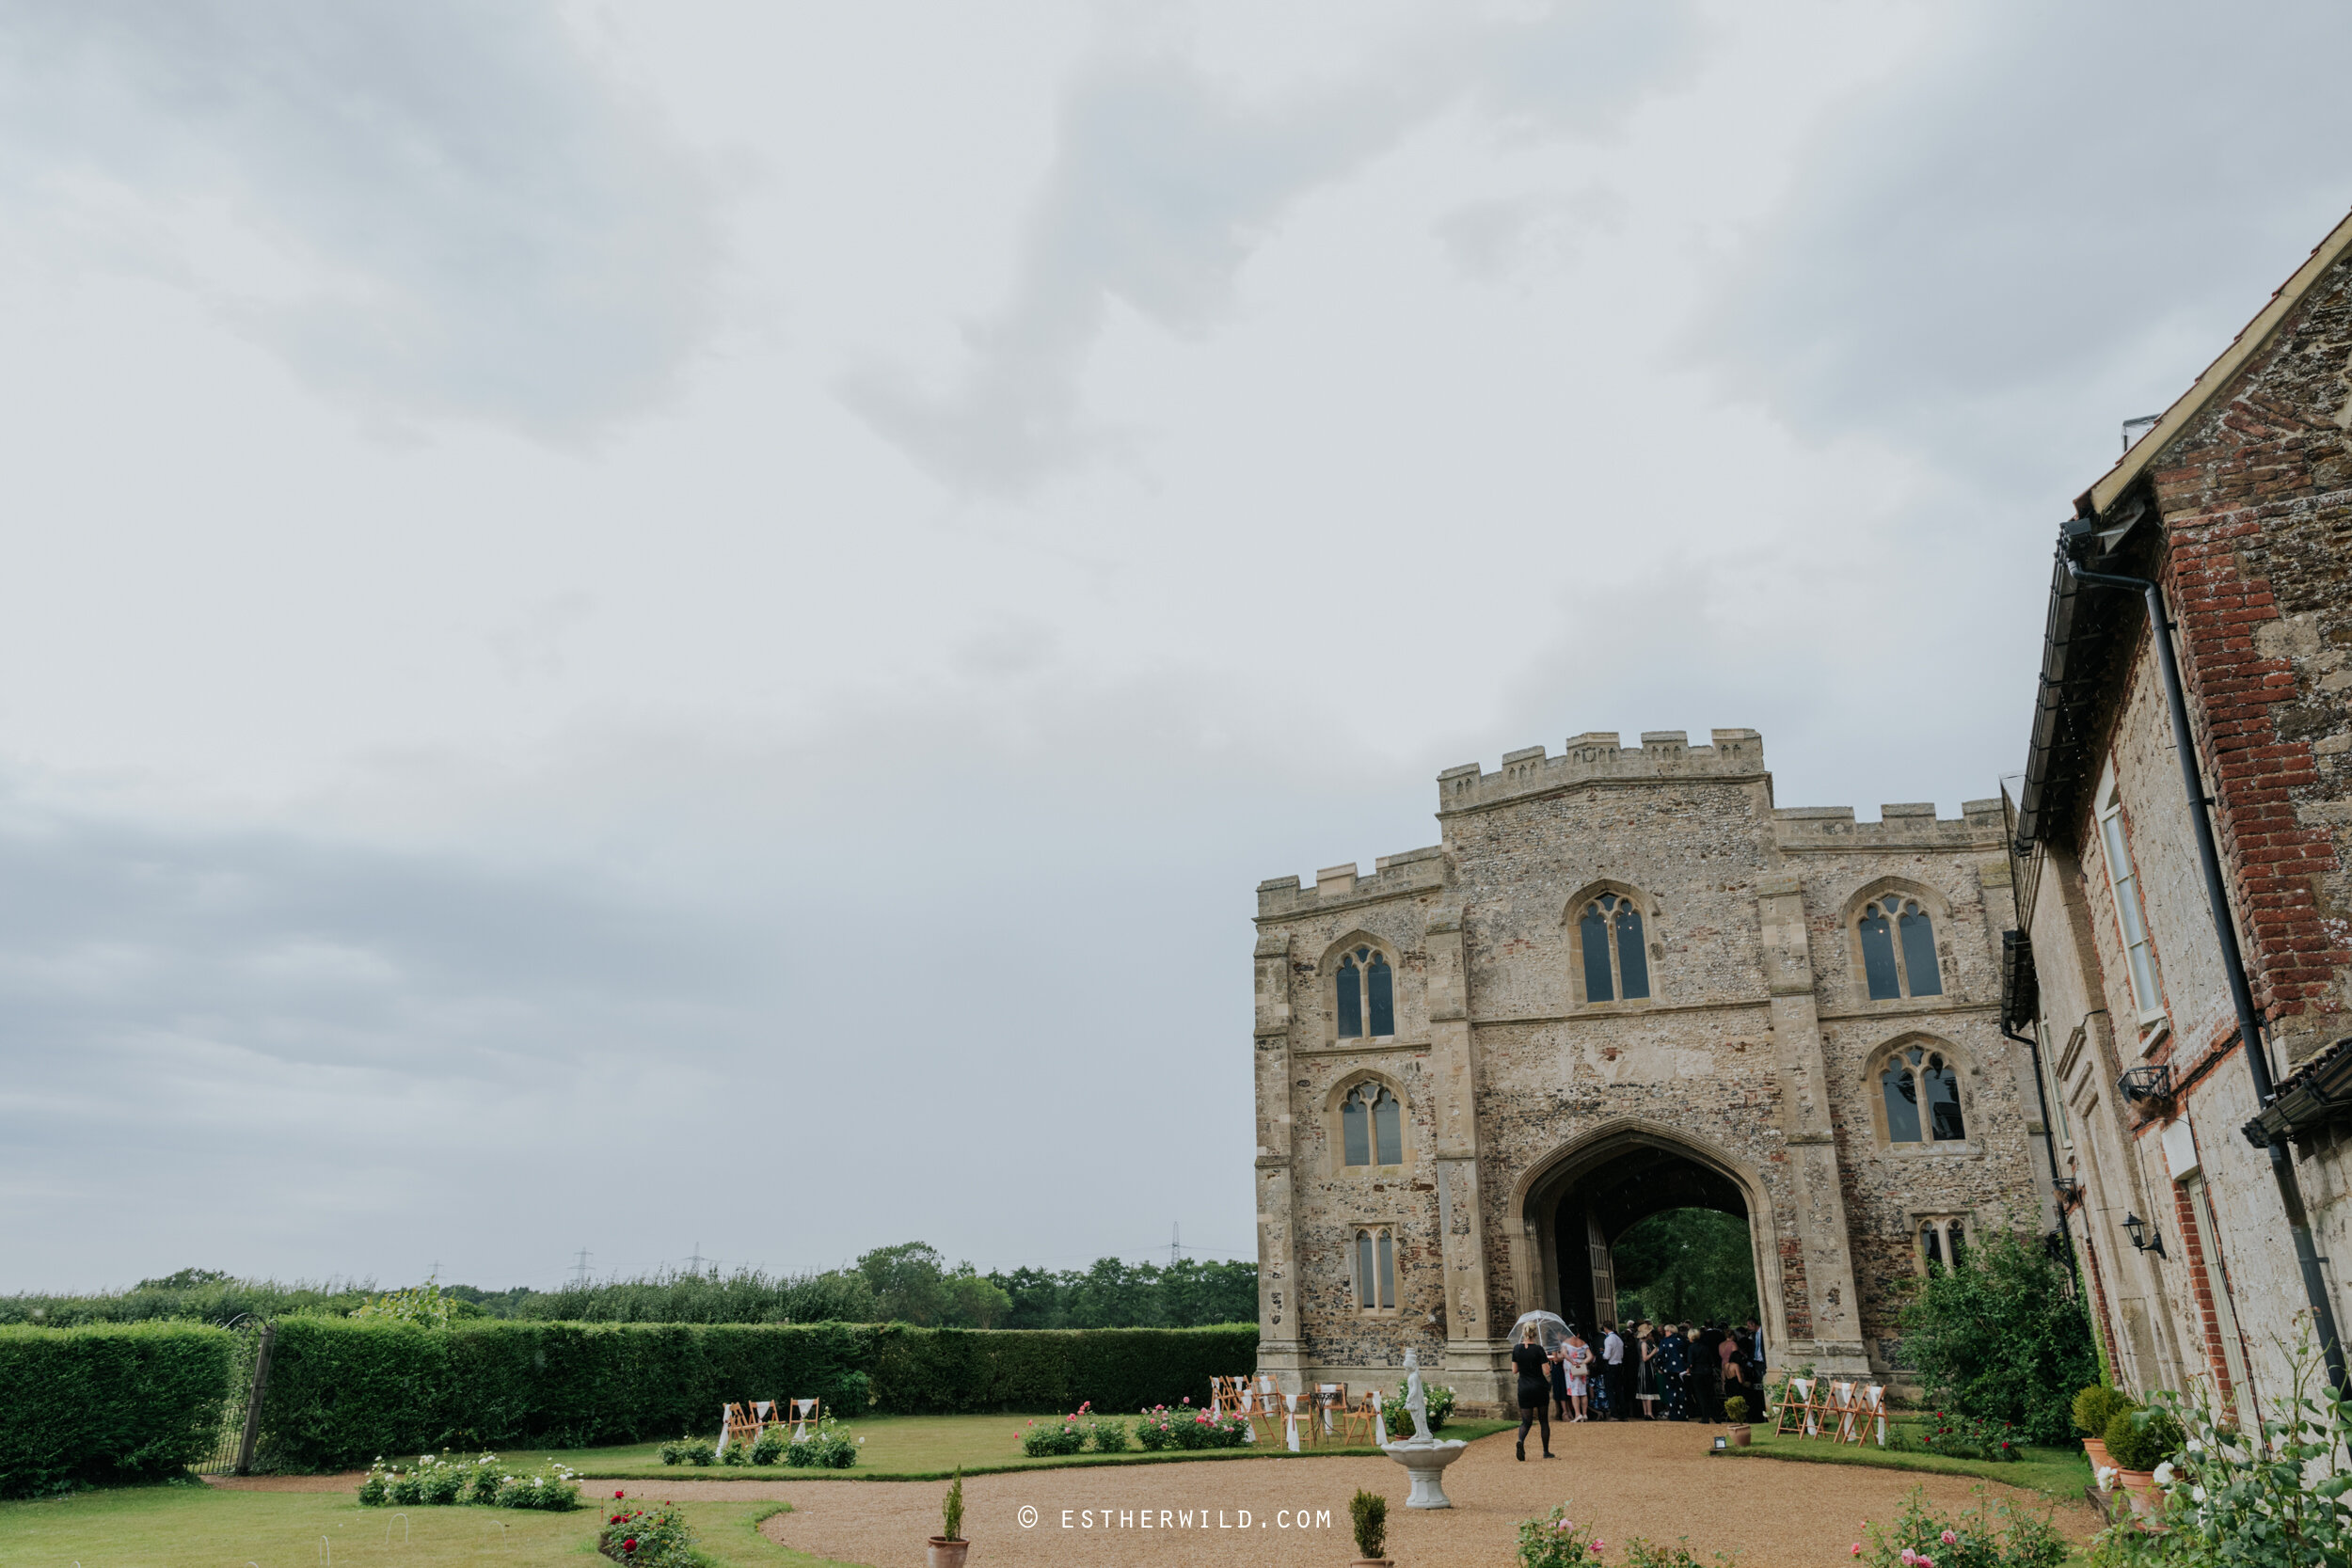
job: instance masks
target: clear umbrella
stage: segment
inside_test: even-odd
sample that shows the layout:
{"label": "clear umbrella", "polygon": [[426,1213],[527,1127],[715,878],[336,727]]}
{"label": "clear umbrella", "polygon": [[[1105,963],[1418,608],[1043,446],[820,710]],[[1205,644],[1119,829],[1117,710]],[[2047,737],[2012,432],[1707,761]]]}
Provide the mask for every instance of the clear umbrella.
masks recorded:
{"label": "clear umbrella", "polygon": [[1514,1323],[1509,1341],[1515,1345],[1520,1341],[1528,1325],[1533,1324],[1537,1327],[1540,1344],[1547,1354],[1554,1352],[1566,1341],[1570,1333],[1569,1325],[1557,1314],[1545,1310],[1535,1310],[1524,1314]]}

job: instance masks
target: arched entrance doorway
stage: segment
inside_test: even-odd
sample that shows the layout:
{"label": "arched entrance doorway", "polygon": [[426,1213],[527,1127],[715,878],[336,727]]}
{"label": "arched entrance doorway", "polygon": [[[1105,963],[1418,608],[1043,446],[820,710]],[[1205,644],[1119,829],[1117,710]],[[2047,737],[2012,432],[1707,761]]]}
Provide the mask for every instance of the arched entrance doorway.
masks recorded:
{"label": "arched entrance doorway", "polygon": [[1779,1323],[1777,1279],[1765,1264],[1775,1256],[1770,1203],[1762,1198],[1755,1179],[1721,1151],[1667,1130],[1642,1124],[1620,1124],[1577,1140],[1542,1164],[1523,1183],[1522,1301],[1550,1308],[1583,1329],[1620,1319],[1617,1244],[1642,1222],[1679,1210],[1709,1211],[1729,1216],[1745,1228],[1747,1273],[1765,1323]]}

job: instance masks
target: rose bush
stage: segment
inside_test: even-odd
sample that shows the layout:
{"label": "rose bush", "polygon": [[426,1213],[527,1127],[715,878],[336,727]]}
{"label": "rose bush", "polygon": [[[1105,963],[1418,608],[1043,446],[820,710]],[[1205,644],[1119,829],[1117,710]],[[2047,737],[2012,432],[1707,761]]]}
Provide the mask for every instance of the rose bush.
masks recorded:
{"label": "rose bush", "polygon": [[2049,1512],[2037,1514],[1999,1500],[1987,1510],[1988,1488],[1980,1482],[1974,1489],[1977,1505],[1948,1517],[1928,1504],[1924,1488],[1914,1488],[1899,1518],[1888,1528],[1866,1521],[1864,1528],[1867,1547],[1857,1542],[1852,1555],[1868,1559],[1868,1568],[2060,1568],[2070,1554],[2069,1544],[2051,1524]]}
{"label": "rose bush", "polygon": [[614,1491],[606,1524],[598,1534],[597,1549],[603,1556],[634,1568],[697,1568],[702,1560],[694,1550],[694,1535],[675,1503],[652,1505],[629,1502],[623,1491]]}
{"label": "rose bush", "polygon": [[1147,1451],[1207,1449],[1242,1447],[1249,1431],[1245,1421],[1203,1408],[1192,1407],[1187,1400],[1176,1407],[1159,1406],[1141,1412],[1136,1433],[1141,1448]]}

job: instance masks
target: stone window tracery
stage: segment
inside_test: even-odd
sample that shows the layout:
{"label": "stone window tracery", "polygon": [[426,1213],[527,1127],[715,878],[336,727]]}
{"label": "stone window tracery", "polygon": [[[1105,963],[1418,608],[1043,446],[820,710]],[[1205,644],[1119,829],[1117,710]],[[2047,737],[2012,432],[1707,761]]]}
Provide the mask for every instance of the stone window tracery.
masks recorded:
{"label": "stone window tracery", "polygon": [[1336,974],[1337,1036],[1342,1038],[1388,1037],[1395,1034],[1393,969],[1386,954],[1368,944],[1360,944],[1342,956]]}
{"label": "stone window tracery", "polygon": [[1621,893],[1604,892],[1585,902],[1577,916],[1586,1003],[1648,1000],[1651,990],[1643,915],[1633,899]]}
{"label": "stone window tracery", "polygon": [[1923,1269],[1930,1265],[1956,1267],[1962,1262],[1966,1243],[1965,1222],[1962,1216],[1922,1216],[1915,1240],[1917,1259]]}
{"label": "stone window tracery", "polygon": [[1916,897],[1898,892],[1873,898],[1864,906],[1857,925],[1867,992],[1872,1001],[1943,994],[1931,917]]}
{"label": "stone window tracery", "polygon": [[1942,1054],[1917,1043],[1898,1050],[1886,1059],[1879,1075],[1886,1136],[1891,1144],[1923,1144],[1965,1141],[1965,1130],[1956,1067]]}
{"label": "stone window tracery", "polygon": [[1348,1166],[1399,1165],[1403,1160],[1401,1103],[1386,1085],[1369,1081],[1349,1090],[1341,1107],[1343,1162]]}
{"label": "stone window tracery", "polygon": [[1392,1310],[1397,1305],[1395,1279],[1395,1243],[1392,1226],[1360,1226],[1354,1231],[1350,1266],[1356,1307],[1361,1311]]}

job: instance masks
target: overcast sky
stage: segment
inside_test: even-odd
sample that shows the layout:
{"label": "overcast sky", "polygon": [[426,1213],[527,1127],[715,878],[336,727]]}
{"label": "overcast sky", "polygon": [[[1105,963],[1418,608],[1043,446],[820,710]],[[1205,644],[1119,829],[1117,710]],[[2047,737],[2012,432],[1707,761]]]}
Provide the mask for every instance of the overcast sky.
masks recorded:
{"label": "overcast sky", "polygon": [[0,0],[0,1200],[10,1217],[0,1290],[113,1286],[178,1268],[506,1285],[712,1259],[799,1270],[914,1237],[985,1266],[1165,1255],[1171,1223],[1205,1256],[1253,1256],[1248,957],[1257,881],[1433,843],[1436,773],[1588,730],[1760,728],[1784,806],[1980,798],[2021,765],[2054,525],[2117,453],[2121,420],[2165,407],[2352,204],[2341,115],[2352,12],[2340,5],[1181,5],[809,6]]}

